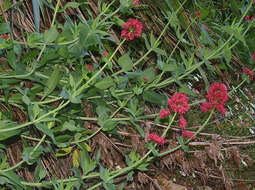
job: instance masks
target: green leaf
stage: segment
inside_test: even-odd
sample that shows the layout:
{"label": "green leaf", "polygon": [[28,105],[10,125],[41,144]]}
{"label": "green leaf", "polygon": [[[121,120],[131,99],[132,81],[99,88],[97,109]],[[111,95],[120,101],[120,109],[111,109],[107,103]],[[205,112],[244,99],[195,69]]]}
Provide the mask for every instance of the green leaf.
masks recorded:
{"label": "green leaf", "polygon": [[[16,135],[20,134],[21,130],[20,129],[16,129],[16,130],[7,131],[7,132],[0,133],[0,141],[5,140]],[[17,124],[7,120],[0,120],[0,130],[5,129],[9,129],[13,128],[17,126]]]}
{"label": "green leaf", "polygon": [[10,33],[11,32],[10,25],[7,23],[0,23],[0,34]]}
{"label": "green leaf", "polygon": [[58,13],[59,12],[63,12],[68,8],[78,8],[80,5],[80,3],[76,2],[69,2],[65,4],[63,8],[59,9]]}
{"label": "green leaf", "polygon": [[149,50],[151,47],[146,36],[147,35],[143,33],[142,36],[144,40],[145,44],[147,50]]}
{"label": "green leaf", "polygon": [[62,148],[56,153],[56,157],[60,157],[65,156],[71,153],[71,152],[73,148],[74,147],[65,147],[67,148]]}
{"label": "green leaf", "polygon": [[224,57],[228,65],[230,62],[232,57],[231,48],[230,50],[229,45],[226,45],[224,48]]}
{"label": "green leaf", "polygon": [[30,105],[31,103],[31,102],[28,96],[24,94],[22,97],[22,101],[27,105]]}
{"label": "green leaf", "polygon": [[103,121],[103,126],[102,130],[105,131],[110,131],[114,129],[117,125],[118,123],[114,121],[113,121],[110,119],[106,120],[104,123]]}
{"label": "green leaf", "polygon": [[166,55],[166,52],[163,50],[159,48],[152,48],[153,51],[158,54],[162,55]]}
{"label": "green leaf", "polygon": [[145,133],[143,129],[137,124],[131,120],[130,122],[135,126],[140,135],[144,138],[145,137]]}
{"label": "green leaf", "polygon": [[44,97],[45,97],[51,93],[53,92],[57,85],[60,80],[61,75],[60,68],[57,66],[56,66],[54,71],[52,72],[50,77],[48,78],[44,91]]}
{"label": "green leaf", "polygon": [[187,152],[189,152],[188,146],[185,145],[184,141],[185,140],[181,137],[176,138],[178,139],[179,143],[184,151]]}
{"label": "green leaf", "polygon": [[72,162],[73,160],[73,167],[77,167],[78,169],[79,166],[80,154],[79,150],[75,150],[73,153]]}
{"label": "green leaf", "polygon": [[152,150],[153,155],[156,157],[158,157],[159,153],[155,148],[155,147],[152,143],[148,143],[147,145],[146,143],[146,147],[150,150]]}
{"label": "green leaf", "polygon": [[176,63],[168,64],[164,63],[162,69],[164,72],[171,71],[169,72],[174,72],[178,70]]}
{"label": "green leaf", "polygon": [[115,85],[114,80],[109,76],[104,78],[103,79],[95,84],[96,87],[100,89],[104,90],[111,87]]}
{"label": "green leaf", "polygon": [[155,72],[153,67],[150,67],[146,69],[142,72],[141,76],[142,80],[145,78],[147,78],[149,82],[152,82],[155,78]]}
{"label": "green leaf", "polygon": [[103,187],[107,190],[116,190],[116,185],[112,183],[107,183],[103,182]]}
{"label": "green leaf", "polygon": [[149,166],[149,163],[144,163],[140,165],[137,167],[138,170],[143,171],[148,171],[147,166]]}
{"label": "green leaf", "polygon": [[[0,184],[6,186],[4,185],[10,184],[14,186],[13,190],[14,189],[21,190],[26,188],[21,184],[22,179],[21,181],[21,179],[18,175],[11,171],[7,171],[9,172],[1,172],[0,175],[1,176],[0,180]],[[8,179],[1,178],[4,177]]]}
{"label": "green leaf", "polygon": [[154,34],[153,36],[153,31],[151,31],[150,36],[150,46],[152,47],[156,44],[154,44],[156,40],[155,39]]}
{"label": "green leaf", "polygon": [[84,130],[85,129],[78,126],[76,126],[75,121],[71,120],[67,121],[63,124],[63,126],[61,130],[62,131],[68,130],[72,132],[80,132]]}
{"label": "green leaf", "polygon": [[40,158],[37,162],[37,166],[35,170],[34,177],[34,181],[37,182],[38,182],[45,178],[47,173],[46,172],[43,168],[40,163],[41,162]]}
{"label": "green leaf", "polygon": [[36,103],[32,106],[33,116],[35,120],[37,117],[37,115],[38,117],[41,111],[39,107],[38,103]]}
{"label": "green leaf", "polygon": [[34,125],[37,127],[36,128],[48,136],[52,139],[54,144],[58,144],[57,143],[55,139],[54,135],[51,129],[49,129],[47,125],[43,123],[38,123]]}
{"label": "green leaf", "polygon": [[80,26],[79,40],[81,45],[81,46],[88,50],[90,50],[90,48],[99,44],[99,40],[97,34],[96,35],[95,31],[91,30],[90,26],[86,23]]}
{"label": "green leaf", "polygon": [[97,161],[92,161],[90,157],[88,152],[84,146],[80,145],[78,146],[80,147],[82,151],[80,153],[80,164],[84,175],[85,175],[92,171],[96,168],[97,164]]}
{"label": "green leaf", "polygon": [[37,161],[40,156],[43,152],[48,152],[50,151],[49,147],[48,149],[43,147],[43,146],[40,145],[39,148],[37,148],[34,152],[34,147],[25,147],[22,153],[22,158],[27,164],[31,165]]}
{"label": "green leaf", "polygon": [[46,43],[48,43],[52,42],[56,40],[58,36],[58,32],[56,27],[55,25],[50,28],[50,29],[45,31],[44,34],[44,39]]}
{"label": "green leaf", "polygon": [[15,54],[13,50],[9,51],[8,50],[7,57],[9,65],[13,68],[12,69],[16,71],[17,67],[16,62],[16,58]]}
{"label": "green leaf", "polygon": [[165,96],[162,95],[150,90],[146,91],[143,94],[143,96],[144,100],[149,102],[161,105],[165,105],[166,100]]}
{"label": "green leaf", "polygon": [[122,71],[125,71],[123,72],[131,70],[133,68],[133,64],[131,59],[128,53],[124,54],[126,55],[121,56],[118,60],[119,65],[122,67]]}

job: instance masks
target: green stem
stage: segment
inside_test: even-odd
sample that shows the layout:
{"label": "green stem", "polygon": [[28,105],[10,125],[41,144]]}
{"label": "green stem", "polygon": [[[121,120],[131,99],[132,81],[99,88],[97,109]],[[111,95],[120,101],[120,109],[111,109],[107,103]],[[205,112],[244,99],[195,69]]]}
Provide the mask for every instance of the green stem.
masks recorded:
{"label": "green stem", "polygon": [[[188,26],[184,32],[182,34],[180,38],[176,44],[175,45],[173,49],[166,62],[168,63],[173,54],[174,53],[178,46],[181,41],[180,39],[184,38],[183,37],[189,29],[191,26],[195,21],[196,20],[192,20],[192,21]],[[155,87],[157,86],[159,81],[160,81],[162,77],[165,72],[163,71],[162,71],[159,78],[154,82],[145,88],[145,90],[152,88],[150,87]]]}
{"label": "green stem", "polygon": [[[205,60],[208,60],[219,53],[232,39],[234,35],[234,34],[235,33],[231,34],[227,41],[219,48],[212,53],[212,54],[207,57],[202,61],[194,65],[186,72],[182,76],[178,77],[178,80],[180,80],[187,76],[191,73],[197,69],[205,63]],[[171,83],[175,81],[175,79],[165,79],[167,80],[160,82],[162,83],[157,84],[157,88],[160,88],[170,84]],[[242,17],[239,21],[237,27],[239,27],[241,23],[242,22],[244,17],[247,13],[251,7],[252,5],[252,3],[250,3],[248,7]]]}
{"label": "green stem", "polygon": [[[27,139],[33,141],[35,141],[40,142],[41,140],[41,139],[27,136],[23,135],[21,135],[22,138]],[[53,144],[49,141],[45,140],[44,142],[48,144]]]}
{"label": "green stem", "polygon": [[[140,165],[144,160],[151,152],[151,150],[144,155],[142,159],[138,161],[131,166],[124,168],[120,170],[111,172],[114,175],[109,178],[109,180],[110,180],[131,170]],[[48,185],[52,185],[52,181],[50,181],[39,183],[32,183],[23,181],[20,183],[26,186],[37,187],[44,187]],[[66,183],[71,182],[78,181],[80,178],[71,178],[67,179],[61,179],[57,180],[57,183]],[[158,157],[161,157],[173,152],[181,148],[181,145],[178,146],[170,150],[159,154]],[[196,135],[206,126],[213,114],[214,110],[212,110],[209,116],[202,126],[195,134]],[[99,175],[97,172],[96,174],[84,175],[81,178],[83,180],[91,178],[99,177]],[[91,190],[102,185],[102,182],[98,183],[87,190]],[[147,157],[146,162],[149,162],[156,158],[154,157],[156,156],[152,156],[148,158]],[[185,144],[189,142],[190,140],[189,138],[189,140],[185,142]],[[0,172],[1,174],[1,170]]]}
{"label": "green stem", "polygon": [[33,121],[28,122],[17,126],[12,128],[1,129],[0,132],[1,133],[15,130],[20,129],[25,127],[39,122],[48,116],[52,114],[53,114],[66,106],[70,103],[69,99],[67,102],[55,109],[49,112],[44,115]]}
{"label": "green stem", "polygon": [[119,49],[125,41],[125,38],[119,45],[109,59],[99,71],[95,74],[82,86],[76,91],[74,92],[73,97],[75,97],[81,94],[83,91],[84,90],[89,87],[89,84],[104,70],[108,64],[112,59],[115,55]]}
{"label": "green stem", "polygon": [[173,122],[177,114],[176,112],[173,116],[166,129],[163,133],[161,137],[164,138],[165,137]]}
{"label": "green stem", "polygon": [[[153,150],[149,150],[143,157],[143,158],[138,161],[131,166],[124,168],[120,170],[118,170],[116,174],[112,175],[109,179],[110,180],[134,169],[142,163],[145,159],[152,151]],[[209,117],[207,119],[203,124],[201,128],[200,127],[194,135],[196,136],[207,124],[212,116],[212,115],[214,112],[214,110],[213,109],[210,113]],[[159,154],[157,157],[161,157],[173,152],[181,148],[182,146],[180,145],[170,150]],[[87,190],[92,190],[102,185],[102,182],[99,182],[92,187]],[[148,162],[153,161],[151,160],[155,159],[155,156],[153,156],[146,159],[145,163]],[[170,125],[171,127],[171,124],[169,124],[168,128],[165,130],[162,136],[164,136],[169,128]],[[185,142],[186,145],[189,141],[190,142],[191,139],[189,139]],[[173,117],[173,118],[170,123],[172,123],[176,114]],[[116,171],[115,171],[111,173],[115,173]]]}
{"label": "green stem", "polygon": [[[103,128],[105,126],[101,126],[103,127],[98,128],[94,133],[87,137],[83,139],[81,139],[77,141],[71,142],[71,144],[75,144],[80,143],[84,141],[86,141],[90,139],[100,132]],[[116,110],[115,111],[110,117],[111,118],[108,118],[113,120],[113,117],[125,106],[122,106],[120,107]],[[131,99],[134,95],[132,95],[128,98],[127,102]]]}

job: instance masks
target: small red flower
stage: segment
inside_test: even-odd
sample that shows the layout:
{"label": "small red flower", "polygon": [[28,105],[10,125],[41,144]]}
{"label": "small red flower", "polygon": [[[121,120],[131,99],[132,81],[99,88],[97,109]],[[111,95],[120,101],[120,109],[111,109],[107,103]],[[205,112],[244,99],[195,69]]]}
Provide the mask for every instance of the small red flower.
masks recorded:
{"label": "small red flower", "polygon": [[208,101],[214,104],[223,104],[228,100],[227,91],[227,87],[224,85],[226,84],[214,82],[211,86],[208,92],[208,95],[206,97],[210,100]]}
{"label": "small red flower", "polygon": [[184,130],[186,127],[187,123],[183,116],[183,115],[180,116],[180,120],[179,123],[180,121],[180,126],[181,130]]}
{"label": "small red flower", "polygon": [[133,2],[133,6],[135,6],[139,4],[139,0],[134,0]]}
{"label": "small red flower", "polygon": [[135,36],[136,38],[137,36],[137,38],[141,36],[143,26],[141,22],[137,19],[132,18],[127,21],[127,22],[123,24],[123,29],[121,33],[121,36],[127,39],[128,40],[133,40]]}
{"label": "small red flower", "polygon": [[243,69],[243,73],[247,73],[248,74],[251,81],[254,80],[254,72],[247,67],[246,67],[244,68]]}
{"label": "small red flower", "polygon": [[160,111],[160,118],[163,119],[166,117],[170,116],[170,110],[167,108]]}
{"label": "small red flower", "polygon": [[255,51],[251,57],[255,62]]}
{"label": "small red flower", "polygon": [[199,11],[194,11],[194,14],[200,18],[202,17],[202,13]]}
{"label": "small red flower", "polygon": [[103,56],[106,57],[107,57],[109,53],[106,51],[104,51]]}
{"label": "small red flower", "polygon": [[187,131],[183,130],[185,131],[182,131],[182,137],[185,138],[185,137],[192,138],[192,139],[195,138],[194,134],[191,132]]}
{"label": "small red flower", "polygon": [[145,77],[143,78],[145,83],[149,82],[148,78]]}
{"label": "small red flower", "polygon": [[147,137],[149,140],[153,141],[158,144],[163,145],[165,144],[165,140],[161,137],[160,137],[155,133],[150,133],[152,134],[148,134]]}
{"label": "small red flower", "polygon": [[204,112],[210,111],[214,108],[212,104],[208,102],[203,102],[200,107],[200,109]]}
{"label": "small red flower", "polygon": [[86,64],[86,70],[90,72],[91,72],[95,69],[94,68],[92,65],[88,64]]}
{"label": "small red flower", "polygon": [[9,40],[10,38],[8,34],[2,34],[1,37],[3,39]]}
{"label": "small red flower", "polygon": [[176,113],[183,114],[187,112],[190,108],[190,107],[188,103],[189,100],[188,99],[186,94],[178,93],[178,92],[174,94],[171,98],[171,99],[168,100],[168,104],[171,109]]}
{"label": "small red flower", "polygon": [[226,103],[228,99],[227,92],[227,87],[222,83],[216,83],[216,82],[212,84],[209,90],[207,95],[206,96],[208,99],[208,101],[201,104],[200,109],[205,112],[210,111],[214,108],[215,108],[219,111],[224,115],[225,115],[226,111],[225,107],[224,109],[224,104]]}
{"label": "small red flower", "polygon": [[246,16],[245,19],[245,21],[249,21],[250,20],[250,16]]}

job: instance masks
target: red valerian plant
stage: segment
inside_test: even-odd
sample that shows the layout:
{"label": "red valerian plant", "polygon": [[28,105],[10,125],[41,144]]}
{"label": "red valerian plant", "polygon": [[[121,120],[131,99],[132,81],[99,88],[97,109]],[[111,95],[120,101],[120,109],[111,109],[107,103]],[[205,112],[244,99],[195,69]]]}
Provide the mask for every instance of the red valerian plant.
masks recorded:
{"label": "red valerian plant", "polygon": [[166,117],[170,116],[170,110],[167,108],[160,111],[160,118],[163,119]]}
{"label": "red valerian plant", "polygon": [[202,13],[199,11],[194,11],[194,14],[200,18],[202,17]]}
{"label": "red valerian plant", "polygon": [[150,133],[152,134],[148,134],[147,137],[149,140],[153,141],[158,144],[163,145],[165,144],[165,140],[161,137],[160,137],[155,133]]}
{"label": "red valerian plant", "polygon": [[188,99],[186,94],[184,94],[176,92],[171,98],[171,99],[168,100],[168,104],[171,109],[176,113],[178,113],[182,115],[183,114],[187,112],[190,108],[189,104],[188,103]]}
{"label": "red valerian plant", "polygon": [[251,57],[255,62],[255,51]]}
{"label": "red valerian plant", "polygon": [[243,69],[243,73],[247,73],[248,74],[251,81],[254,80],[254,72],[247,67],[246,67],[244,68]]}
{"label": "red valerian plant", "polygon": [[3,39],[9,40],[10,38],[8,34],[2,34],[1,37]]}
{"label": "red valerian plant", "polygon": [[185,138],[186,137],[190,138],[194,138],[195,137],[193,133],[188,131],[183,131],[182,133],[182,137]]}
{"label": "red valerian plant", "polygon": [[187,124],[186,120],[184,118],[182,114],[180,117],[180,122],[179,120],[180,124],[180,127],[182,131],[186,128]]}
{"label": "red valerian plant", "polygon": [[227,92],[227,87],[222,83],[216,83],[216,82],[212,84],[209,90],[207,95],[205,96],[209,99],[208,100],[207,102],[203,102],[201,106],[200,107],[201,110],[205,112],[210,111],[214,108],[215,108],[219,111],[220,111],[224,116],[226,112],[226,108],[224,106],[228,99]]}
{"label": "red valerian plant", "polygon": [[250,20],[250,16],[246,16],[245,19],[245,21],[249,21]]}
{"label": "red valerian plant", "polygon": [[141,22],[137,19],[132,18],[130,19],[126,22],[123,25],[123,29],[121,33],[121,36],[127,39],[128,40],[133,40],[136,36],[138,39],[141,35],[143,26]]}
{"label": "red valerian plant", "polygon": [[139,4],[139,0],[134,0],[133,2],[133,6],[137,6]]}
{"label": "red valerian plant", "polygon": [[103,54],[104,57],[107,57],[109,53],[106,51],[104,51]]}
{"label": "red valerian plant", "polygon": [[94,69],[92,65],[88,64],[86,64],[86,70],[90,72],[92,72]]}
{"label": "red valerian plant", "polygon": [[148,83],[149,82],[148,78],[144,77],[143,79],[145,83]]}

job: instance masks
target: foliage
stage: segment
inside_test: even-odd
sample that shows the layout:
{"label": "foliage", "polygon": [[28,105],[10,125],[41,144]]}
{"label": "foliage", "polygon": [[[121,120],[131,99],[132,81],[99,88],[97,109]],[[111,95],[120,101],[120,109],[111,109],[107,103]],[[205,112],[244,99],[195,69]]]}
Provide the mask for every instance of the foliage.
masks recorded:
{"label": "foliage", "polygon": [[[15,27],[7,22],[0,23],[0,51],[1,55],[0,76],[1,97],[0,132],[1,163],[0,168],[0,184],[12,189],[23,189],[32,187],[62,189],[94,189],[102,185],[106,189],[117,189],[132,180],[136,171],[143,172],[151,170],[150,164],[155,160],[180,149],[189,152],[188,143],[202,131],[212,117],[218,102],[217,97],[211,97],[210,115],[195,108],[204,101],[204,97],[212,82],[221,82],[221,72],[240,72],[241,67],[251,67],[254,62],[252,55],[255,51],[254,20],[244,20],[245,16],[254,14],[254,4],[248,1],[207,1],[203,2],[193,1],[163,1],[137,5],[133,0],[109,1],[98,1],[96,7],[98,11],[96,16],[91,13],[90,3],[79,2],[69,2],[61,6],[59,2],[35,0],[32,3],[36,32],[22,32],[23,43],[15,34]],[[127,151],[123,153],[124,167],[119,169],[108,168],[103,159],[104,150],[92,148],[93,142],[97,143],[96,137],[102,133],[121,141],[125,138],[119,130],[131,127],[145,144],[146,152]],[[65,158],[71,155],[73,176],[67,179],[58,179],[54,177],[49,182],[47,172],[41,165],[41,159],[51,153],[58,159]],[[6,148],[13,140],[21,143],[23,149],[19,162],[12,166],[8,164]],[[182,117],[181,131],[183,136],[178,136],[176,141],[179,145],[170,149],[162,149],[171,133],[169,128]],[[185,101],[176,98],[170,106],[179,108],[185,104],[185,111],[178,113],[168,113],[161,117],[158,111],[168,107],[169,97],[175,97],[176,92],[181,96],[185,96]],[[152,6],[157,10],[156,15],[147,14],[151,17],[155,16],[160,19],[151,24],[160,30],[145,29],[147,21],[139,17],[138,11],[150,12]],[[20,167],[29,167],[35,165],[34,182],[27,182],[19,177],[14,171]],[[149,131],[141,123],[152,118],[156,124],[168,124],[164,131],[153,128],[160,136],[153,132],[153,138],[148,138]],[[204,117],[198,121],[201,127],[196,131],[188,132],[185,125],[193,125],[190,119],[184,120],[183,114],[188,118],[192,116],[190,109]],[[245,74],[239,86],[232,80],[227,86],[237,86],[224,94],[230,96],[246,82],[253,80],[253,70],[249,70],[249,78]],[[40,26],[40,20],[45,18],[45,8],[53,11],[51,25],[44,31]],[[81,10],[87,18],[79,17],[73,20],[66,14],[67,10]],[[204,87],[198,93],[191,84],[195,84],[198,75]],[[21,4],[13,4],[7,0],[0,6],[5,11]],[[127,175],[120,186],[114,183],[116,177]],[[241,65],[236,66],[235,56],[240,56]],[[56,15],[64,15],[64,22],[59,22]],[[153,114],[147,112],[147,107],[153,108]],[[1,19],[3,20],[6,13],[2,12]],[[117,31],[117,35],[112,35],[112,30]],[[124,35],[119,31],[126,30]],[[40,11],[44,17],[40,19]],[[173,108],[171,112],[178,112]],[[231,112],[227,110],[226,116]],[[89,111],[83,111],[90,107]],[[151,140],[157,143],[147,142]]]}

